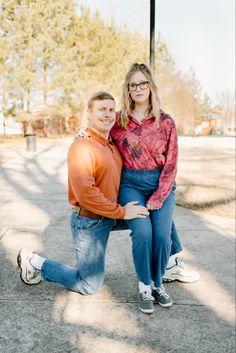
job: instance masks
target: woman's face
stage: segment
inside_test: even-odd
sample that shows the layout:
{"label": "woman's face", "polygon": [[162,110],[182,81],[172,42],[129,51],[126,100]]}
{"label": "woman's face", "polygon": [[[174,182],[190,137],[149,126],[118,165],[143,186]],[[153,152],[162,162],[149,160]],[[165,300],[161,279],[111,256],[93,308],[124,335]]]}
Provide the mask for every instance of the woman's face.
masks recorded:
{"label": "woman's face", "polygon": [[149,101],[150,89],[150,84],[146,77],[145,76],[141,71],[136,71],[131,77],[129,83],[129,93],[132,99],[135,103],[141,104],[145,103]]}

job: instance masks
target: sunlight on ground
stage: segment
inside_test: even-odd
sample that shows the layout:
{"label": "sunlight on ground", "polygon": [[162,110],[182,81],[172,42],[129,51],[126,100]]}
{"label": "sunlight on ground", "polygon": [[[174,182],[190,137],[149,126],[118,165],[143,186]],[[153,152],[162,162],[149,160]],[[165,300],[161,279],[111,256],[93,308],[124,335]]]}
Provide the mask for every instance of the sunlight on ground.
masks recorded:
{"label": "sunlight on ground", "polygon": [[131,339],[130,342],[124,341],[123,337],[115,338],[110,338],[102,336],[99,337],[95,334],[85,333],[80,335],[79,339],[74,335],[71,340],[73,344],[78,347],[78,352],[89,353],[100,353],[98,352],[107,353],[135,353],[139,352],[146,353],[159,353],[155,348],[155,351],[140,344],[138,346],[133,344]]}
{"label": "sunlight on ground", "polygon": [[136,321],[132,318],[122,306],[122,303],[115,302],[113,297],[108,290],[103,290],[102,293],[98,293],[97,295],[90,297],[82,296],[77,293],[69,292],[64,292],[57,295],[55,299],[53,311],[53,319],[56,321],[63,321],[72,324],[76,324],[80,326],[89,327],[102,332],[114,332],[115,334],[136,336],[140,334],[141,332]]}
{"label": "sunlight on ground", "polygon": [[187,285],[183,288],[188,291],[205,306],[210,308],[216,315],[227,322],[234,327],[235,323],[235,300],[208,272],[198,268],[191,268],[201,273],[201,277],[200,281],[195,283],[193,286]]}
{"label": "sunlight on ground", "polygon": [[[201,276],[200,280],[192,285],[184,285],[183,289],[190,292],[197,300],[205,306],[210,307],[212,311],[216,313],[216,315],[224,320],[233,326],[235,325],[235,300],[233,296],[226,290],[224,288],[219,281],[215,280],[214,276],[207,271],[200,267],[194,267],[191,263],[191,266],[187,266],[189,270],[193,270],[199,272]],[[235,233],[231,231],[233,230],[234,220],[229,219],[225,222],[222,230],[222,217],[219,216],[203,214],[198,212],[194,212],[204,223],[207,218],[207,228],[212,230],[218,234],[218,235],[223,236],[231,240],[235,238]],[[180,255],[181,259],[192,260],[193,258],[191,252],[185,247],[183,251]],[[232,270],[232,281],[235,281],[234,274],[234,270]],[[226,259],[226,261],[235,261],[232,259]],[[229,228],[227,230],[227,223]]]}
{"label": "sunlight on ground", "polygon": [[[77,336],[73,336],[72,343],[85,353],[105,352],[120,353],[126,352],[128,353],[137,352],[137,347],[132,347],[132,340],[142,336],[144,330],[139,325],[137,317],[132,317],[132,313],[127,312],[121,303],[117,302],[106,287],[101,292],[94,296],[87,297],[79,295],[76,293],[64,291],[56,296],[54,303],[52,316],[55,321],[76,325],[81,328],[84,328],[86,332],[82,332]],[[217,316],[234,326],[235,322],[235,304],[234,299],[208,272],[198,268],[191,267],[192,269],[201,272],[201,277],[200,281],[191,285],[184,285],[183,289],[188,291],[204,306],[211,309]],[[159,353],[146,347],[142,347],[139,345],[138,349],[144,353]],[[185,252],[185,258],[192,258],[191,253]],[[120,337],[125,336],[125,340]]]}
{"label": "sunlight on ground", "polygon": [[70,324],[78,325],[80,330],[84,328],[85,331],[72,337],[71,341],[74,346],[78,347],[78,351],[85,353],[95,353],[99,352],[108,353],[135,353],[139,352],[146,353],[158,353],[158,352],[144,346],[140,345],[133,346],[138,337],[143,335],[143,328],[139,326],[136,316],[132,318],[132,314],[128,312],[123,308],[123,304],[116,301],[107,288],[105,287],[102,291],[94,296],[85,297],[73,292],[63,292],[57,295],[55,299],[52,316],[55,321],[64,322]]}
{"label": "sunlight on ground", "polygon": [[31,167],[31,165],[27,163],[22,167],[21,165],[17,167],[11,164],[7,165],[7,169],[5,165],[5,171],[4,175],[5,181],[9,186],[11,185],[15,185],[15,187],[14,191],[20,190],[17,192],[20,196],[20,192],[22,188],[25,196],[27,192],[37,193],[41,193],[41,190],[40,185],[41,181],[45,176],[45,175],[42,170],[40,170],[36,167],[35,166]]}
{"label": "sunlight on ground", "polygon": [[[49,225],[51,218],[48,213],[39,207],[29,200],[20,199],[15,200],[7,201],[4,205],[0,206],[0,212],[1,224],[10,227],[18,228],[23,227],[22,229],[29,228],[35,228],[35,225],[41,224],[43,229],[44,229]],[[9,224],[9,215],[12,215],[12,224]],[[6,219],[7,224],[4,223]]]}
{"label": "sunlight on ground", "polygon": [[[235,239],[236,235],[235,232],[235,228],[236,224],[235,223],[235,219],[225,219],[220,216],[201,213],[197,212],[198,211],[193,211],[193,213],[197,215],[199,217],[205,222],[207,221],[207,228],[229,239]],[[222,228],[222,221],[224,225]]]}
{"label": "sunlight on ground", "polygon": [[19,251],[22,247],[32,250],[32,249],[38,252],[39,252],[43,251],[43,247],[40,236],[36,234],[38,232],[26,231],[19,231],[14,229],[10,229],[6,228],[1,240],[0,243],[4,250],[9,260],[11,261],[12,265],[17,266],[16,262],[16,258]]}

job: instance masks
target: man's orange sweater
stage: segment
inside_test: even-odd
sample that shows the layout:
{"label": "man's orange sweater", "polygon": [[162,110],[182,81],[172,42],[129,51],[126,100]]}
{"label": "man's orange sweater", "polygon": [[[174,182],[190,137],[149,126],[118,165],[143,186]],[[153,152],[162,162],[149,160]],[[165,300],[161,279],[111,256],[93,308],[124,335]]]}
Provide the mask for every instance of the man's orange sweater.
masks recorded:
{"label": "man's orange sweater", "polygon": [[68,153],[68,201],[74,206],[79,206],[99,215],[115,219],[124,218],[125,213],[125,209],[117,203],[120,181],[122,165],[122,159],[117,149],[110,138],[107,140],[92,130],[87,128],[88,136],[78,138],[71,146]]}

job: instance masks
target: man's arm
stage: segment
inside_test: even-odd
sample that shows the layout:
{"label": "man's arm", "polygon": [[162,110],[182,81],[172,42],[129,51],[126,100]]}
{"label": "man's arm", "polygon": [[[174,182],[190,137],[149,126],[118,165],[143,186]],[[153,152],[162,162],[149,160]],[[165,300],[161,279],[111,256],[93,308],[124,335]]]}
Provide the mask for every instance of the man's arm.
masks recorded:
{"label": "man's arm", "polygon": [[74,142],[70,148],[68,155],[68,168],[69,192],[70,194],[70,189],[77,203],[90,211],[103,216],[116,219],[121,218],[129,219],[138,218],[142,218],[149,214],[145,207],[136,205],[135,202],[128,204],[124,207],[113,201],[106,198],[99,187],[95,186],[96,158],[94,152],[91,148],[90,144],[84,140],[80,141]]}

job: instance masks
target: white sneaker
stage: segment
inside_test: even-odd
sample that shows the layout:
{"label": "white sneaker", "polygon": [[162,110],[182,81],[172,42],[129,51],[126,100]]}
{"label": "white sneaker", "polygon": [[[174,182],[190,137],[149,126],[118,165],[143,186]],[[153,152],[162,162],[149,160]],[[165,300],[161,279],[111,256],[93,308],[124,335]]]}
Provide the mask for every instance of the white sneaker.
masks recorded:
{"label": "white sneaker", "polygon": [[37,284],[41,282],[41,272],[34,267],[30,262],[30,261],[33,257],[35,253],[34,252],[21,249],[18,254],[17,259],[18,266],[19,266],[21,270],[20,277],[23,282],[30,285]]}
{"label": "white sneaker", "polygon": [[200,279],[200,275],[198,272],[194,271],[189,271],[184,268],[184,263],[179,261],[177,257],[175,258],[175,262],[176,262],[174,266],[168,269],[166,269],[163,279],[163,282],[169,282],[178,281],[184,283],[192,283],[197,281]]}

